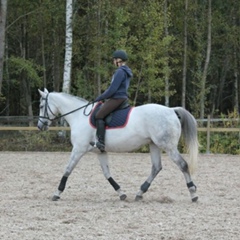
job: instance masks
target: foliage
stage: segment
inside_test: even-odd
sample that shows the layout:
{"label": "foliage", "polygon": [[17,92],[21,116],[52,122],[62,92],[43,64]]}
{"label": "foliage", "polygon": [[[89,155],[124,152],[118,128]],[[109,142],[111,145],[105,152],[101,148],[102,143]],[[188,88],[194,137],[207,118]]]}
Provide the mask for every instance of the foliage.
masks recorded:
{"label": "foliage", "polygon": [[[210,143],[210,151],[208,152],[215,154],[232,154],[237,155],[235,154],[240,154],[240,136],[238,132],[230,132],[232,133],[227,132],[223,132],[217,133],[219,132],[213,132],[212,134],[211,132]],[[201,145],[200,152],[201,153],[207,153],[207,134],[202,132],[201,132],[197,135],[199,135],[199,141]]]}
{"label": "foliage", "polygon": [[[79,0],[74,2],[73,27],[73,48],[71,90],[72,94],[91,100],[108,87],[114,69],[112,65],[111,55],[114,50],[120,48],[124,49],[128,52],[129,58],[128,64],[133,71],[134,76],[131,82],[129,90],[130,102],[137,105],[150,102],[163,104],[165,95],[165,78],[169,79],[169,106],[181,106],[184,38],[184,20],[187,16],[187,54],[186,93],[186,108],[197,118],[199,117],[201,96],[202,77],[207,46],[207,18],[208,6],[207,1],[188,1],[188,9],[185,11],[185,1],[150,0],[144,1],[109,0],[87,1]],[[6,43],[4,67],[3,71],[4,75],[0,107],[0,114],[16,116],[29,114],[29,109],[33,108],[33,114],[38,113],[38,104],[39,96],[36,89],[46,87],[51,91],[61,91],[64,64],[65,30],[65,1],[53,0],[38,1],[24,0],[9,0],[6,29]],[[222,117],[236,110],[235,116],[239,118],[240,80],[239,76],[240,54],[240,1],[227,1],[217,0],[212,2],[212,51],[207,75],[204,102],[206,116],[211,113],[215,117]],[[228,140],[232,134],[212,133],[215,139],[211,143],[211,151],[220,151],[224,148],[236,152],[237,136],[233,139]],[[201,132],[200,137],[203,147],[205,143],[205,135]],[[218,139],[223,137],[223,141],[217,145]],[[229,126],[231,123],[224,122]]]}
{"label": "foliage", "polygon": [[54,151],[71,151],[71,146],[69,136],[68,136],[64,139],[58,136],[54,130],[54,132],[48,131],[44,132],[36,131],[13,131],[15,132],[9,131],[11,132],[4,132],[1,137],[0,147],[0,151]]}
{"label": "foliage", "polygon": [[[52,152],[57,151],[71,151],[72,147],[70,141],[69,132],[66,138],[62,138],[54,131],[41,132],[37,131],[11,131],[7,132],[5,131],[1,133],[0,151],[48,151]],[[240,137],[239,133],[234,132],[228,133],[220,132],[222,133],[211,133],[210,153],[217,154],[240,154]],[[200,153],[207,153],[207,136],[206,132],[199,132],[198,137],[200,145],[199,149]],[[186,153],[186,146],[181,138],[179,145],[179,151],[182,153]],[[149,146],[145,145],[136,151],[142,153],[149,153]]]}
{"label": "foliage", "polygon": [[[209,153],[218,154],[240,154],[240,133],[236,131],[237,132],[226,132],[222,131],[224,132],[210,132],[210,146]],[[240,128],[240,124],[239,119],[237,122],[238,116],[238,115],[236,111],[231,112],[227,114],[229,115],[222,114],[221,117],[222,121],[215,122],[211,123],[211,128],[233,128],[237,129]],[[206,153],[208,152],[207,145],[207,132],[198,132],[198,140],[200,145],[199,150],[200,153]],[[179,145],[179,150],[182,152],[186,153],[186,148],[184,144],[183,139],[181,139]]]}
{"label": "foliage", "polygon": [[[210,135],[210,153],[229,154],[239,154],[240,152],[240,133],[238,132],[211,132]],[[221,117],[222,121],[216,123],[212,123],[210,127],[237,128],[235,129],[240,128],[240,124],[239,120],[235,120],[238,119],[238,113],[236,111],[230,112],[226,115],[227,114],[221,114]],[[207,151],[207,134],[205,133],[200,133],[199,136],[199,140],[202,146],[200,150],[203,153]]]}
{"label": "foliage", "polygon": [[[17,76],[21,75],[21,73],[24,73],[25,77],[29,79],[30,79],[30,83],[31,87],[35,87],[39,86],[40,83],[41,85],[41,77],[39,76],[40,74],[43,70],[42,66],[36,64],[31,60],[27,60],[22,58],[16,57],[11,57],[10,59],[9,57],[8,64],[9,69],[11,72],[12,76],[14,76],[15,75],[17,79]],[[14,80],[18,82],[18,79]]]}

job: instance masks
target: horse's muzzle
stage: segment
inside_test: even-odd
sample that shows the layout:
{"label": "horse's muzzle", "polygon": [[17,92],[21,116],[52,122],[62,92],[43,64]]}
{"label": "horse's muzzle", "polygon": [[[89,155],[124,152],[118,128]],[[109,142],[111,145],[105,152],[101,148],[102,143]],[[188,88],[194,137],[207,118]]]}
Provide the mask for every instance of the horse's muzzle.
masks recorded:
{"label": "horse's muzzle", "polygon": [[38,126],[37,126],[40,131],[44,131],[48,130],[48,125],[45,125],[41,123],[42,124],[38,124]]}

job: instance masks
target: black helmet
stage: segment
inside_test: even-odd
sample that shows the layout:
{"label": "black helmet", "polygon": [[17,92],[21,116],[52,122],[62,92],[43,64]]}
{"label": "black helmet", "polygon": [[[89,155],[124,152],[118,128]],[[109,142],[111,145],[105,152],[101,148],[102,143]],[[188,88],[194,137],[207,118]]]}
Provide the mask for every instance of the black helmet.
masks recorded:
{"label": "black helmet", "polygon": [[128,57],[125,51],[121,50],[118,50],[113,53],[113,58],[119,58],[123,60],[124,61],[125,61],[129,58]]}

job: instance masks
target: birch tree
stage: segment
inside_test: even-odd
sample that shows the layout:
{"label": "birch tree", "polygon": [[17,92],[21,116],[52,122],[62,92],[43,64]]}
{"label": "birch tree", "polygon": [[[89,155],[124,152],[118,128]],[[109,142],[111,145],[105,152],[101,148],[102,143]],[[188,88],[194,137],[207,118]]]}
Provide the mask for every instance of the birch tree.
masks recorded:
{"label": "birch tree", "polygon": [[71,81],[71,75],[72,55],[72,50],[73,34],[72,25],[73,5],[73,0],[66,0],[66,28],[65,47],[65,58],[64,65],[63,82],[63,86],[62,91],[68,93],[70,93]]}
{"label": "birch tree", "polygon": [[[65,56],[64,65],[63,80],[63,84],[62,91],[66,93],[70,93],[71,81],[71,75],[72,57],[72,53],[73,33],[72,27],[73,7],[73,0],[66,0],[66,26],[65,45]],[[60,131],[58,133],[59,136],[65,138],[66,136],[66,131],[64,130]],[[65,118],[61,118],[61,125],[66,126],[67,126],[67,122],[63,119]]]}
{"label": "birch tree", "polygon": [[5,40],[5,28],[7,12],[7,0],[1,0],[0,11],[0,95],[1,93],[2,88],[3,74],[3,66],[4,58]]}

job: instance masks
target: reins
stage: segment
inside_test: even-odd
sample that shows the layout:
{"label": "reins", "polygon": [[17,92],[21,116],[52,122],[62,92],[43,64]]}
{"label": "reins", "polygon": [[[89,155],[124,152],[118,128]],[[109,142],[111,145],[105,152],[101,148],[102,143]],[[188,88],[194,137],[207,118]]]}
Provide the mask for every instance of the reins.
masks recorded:
{"label": "reins", "polygon": [[[86,114],[86,110],[88,106],[92,105],[92,108],[94,107],[93,106],[95,102],[95,101],[90,102],[83,106],[66,113],[61,115],[57,116],[54,114],[53,113],[48,104],[48,95],[50,94],[47,94],[46,98],[41,98],[46,101],[45,106],[45,108],[44,115],[47,115],[47,116],[39,116],[39,120],[41,118],[51,120],[49,121],[53,121],[61,118],[77,111],[81,109],[85,108],[83,113],[85,116],[89,116],[91,114],[92,110],[92,109],[91,109],[89,113]],[[48,108],[49,110],[52,114],[53,115],[56,117],[52,119],[49,118],[48,113]]]}

